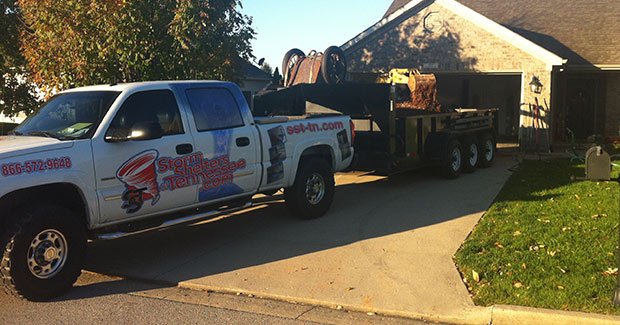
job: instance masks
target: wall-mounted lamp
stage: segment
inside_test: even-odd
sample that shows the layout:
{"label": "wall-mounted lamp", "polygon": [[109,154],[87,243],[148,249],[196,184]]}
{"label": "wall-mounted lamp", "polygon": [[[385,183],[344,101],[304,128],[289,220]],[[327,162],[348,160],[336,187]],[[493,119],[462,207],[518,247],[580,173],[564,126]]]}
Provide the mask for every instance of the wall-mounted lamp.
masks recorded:
{"label": "wall-mounted lamp", "polygon": [[533,92],[537,94],[539,94],[542,92],[543,84],[542,84],[537,76],[533,76],[531,81],[529,84],[532,91]]}

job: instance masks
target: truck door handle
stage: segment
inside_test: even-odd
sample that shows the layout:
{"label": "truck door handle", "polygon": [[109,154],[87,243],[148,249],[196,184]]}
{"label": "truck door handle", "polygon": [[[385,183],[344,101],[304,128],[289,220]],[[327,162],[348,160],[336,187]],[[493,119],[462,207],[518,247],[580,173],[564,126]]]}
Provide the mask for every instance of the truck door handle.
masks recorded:
{"label": "truck door handle", "polygon": [[192,144],[186,143],[188,144],[180,144],[176,146],[176,153],[180,155],[184,154],[188,154],[192,152],[193,152],[193,148]]}
{"label": "truck door handle", "polygon": [[236,143],[238,147],[242,147],[247,146],[250,144],[250,139],[247,137],[241,137],[236,139]]}

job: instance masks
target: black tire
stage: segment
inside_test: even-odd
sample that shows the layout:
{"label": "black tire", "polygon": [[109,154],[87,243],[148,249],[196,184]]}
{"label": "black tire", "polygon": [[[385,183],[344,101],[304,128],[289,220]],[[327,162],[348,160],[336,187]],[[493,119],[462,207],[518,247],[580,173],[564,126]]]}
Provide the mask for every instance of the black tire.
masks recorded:
{"label": "black tire", "polygon": [[86,232],[84,223],[70,210],[56,206],[40,206],[23,210],[15,215],[8,232],[6,244],[4,248],[0,268],[0,277],[6,290],[13,295],[22,297],[32,301],[45,301],[60,296],[69,290],[75,282],[80,274],[86,255]]}
{"label": "black tire", "polygon": [[442,153],[441,164],[440,168],[443,176],[448,179],[454,179],[460,176],[462,170],[463,164],[463,152],[460,141],[456,139],[450,139]]}
{"label": "black tire", "polygon": [[[323,216],[329,209],[333,201],[335,185],[333,173],[329,165],[325,160],[316,158],[309,158],[301,161],[293,186],[285,189],[284,193],[286,205],[292,215],[302,219],[313,219]],[[312,191],[307,194],[307,189]]]}
{"label": "black tire", "polygon": [[292,76],[289,75],[289,71],[299,59],[306,55],[300,49],[294,48],[286,53],[283,59],[282,66],[282,74],[284,86],[287,87],[292,81]]}
{"label": "black tire", "polygon": [[474,172],[477,168],[479,164],[480,156],[480,152],[479,148],[478,139],[473,137],[466,137],[463,142],[463,154],[464,152],[463,159],[463,172],[468,173]]}
{"label": "black tire", "polygon": [[339,47],[335,46],[330,46],[324,51],[321,66],[321,74],[326,84],[343,84],[346,77],[347,67],[346,59],[343,51]]}
{"label": "black tire", "polygon": [[496,143],[493,135],[488,132],[485,132],[480,135],[479,140],[480,155],[479,164],[480,167],[486,168],[491,166],[493,162],[496,152]]}

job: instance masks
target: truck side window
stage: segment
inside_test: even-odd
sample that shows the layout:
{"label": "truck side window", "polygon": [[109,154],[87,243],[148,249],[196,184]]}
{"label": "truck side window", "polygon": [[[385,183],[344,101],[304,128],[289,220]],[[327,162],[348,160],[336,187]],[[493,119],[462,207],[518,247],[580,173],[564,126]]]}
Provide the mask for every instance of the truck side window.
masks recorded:
{"label": "truck side window", "polygon": [[221,88],[202,88],[198,89],[189,89],[185,91],[193,114],[196,125],[198,131],[206,131],[230,128],[239,127],[244,125],[239,108],[232,94],[227,89]]}
{"label": "truck side window", "polygon": [[135,93],[129,96],[122,105],[109,127],[107,134],[119,137],[124,137],[128,136],[131,129],[134,124],[140,122],[155,122],[160,125],[164,133],[164,136],[184,133],[181,118],[176,100],[173,94],[170,90],[154,90],[150,91],[144,91]]}

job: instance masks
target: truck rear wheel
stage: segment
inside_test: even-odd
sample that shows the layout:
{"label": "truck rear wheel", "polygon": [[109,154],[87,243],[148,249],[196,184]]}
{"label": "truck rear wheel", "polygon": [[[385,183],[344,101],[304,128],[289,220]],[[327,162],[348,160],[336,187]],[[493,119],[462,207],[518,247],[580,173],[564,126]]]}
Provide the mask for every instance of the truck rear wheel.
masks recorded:
{"label": "truck rear wheel", "polygon": [[450,179],[454,179],[461,175],[460,174],[462,170],[463,164],[463,153],[460,141],[456,139],[450,139],[445,149],[442,156],[441,163],[441,171],[444,177]]}
{"label": "truck rear wheel", "polygon": [[464,139],[464,145],[463,149],[464,153],[463,172],[470,173],[475,171],[478,166],[480,158],[480,152],[478,142],[475,137],[468,137]]}
{"label": "truck rear wheel", "polygon": [[321,159],[313,158],[302,160],[299,167],[293,186],[285,189],[284,193],[286,205],[292,215],[304,219],[313,219],[323,216],[328,210],[333,200],[335,187],[334,177],[330,167],[327,162]]}
{"label": "truck rear wheel", "polygon": [[496,152],[496,143],[493,136],[488,132],[484,132],[479,138],[480,157],[479,162],[480,167],[486,168],[491,166]]}
{"label": "truck rear wheel", "polygon": [[23,297],[32,301],[44,301],[61,295],[70,289],[80,274],[86,253],[86,236],[84,224],[74,213],[67,209],[55,206],[42,206],[25,210],[17,214],[10,224],[0,266],[0,276],[6,289],[10,294]]}

